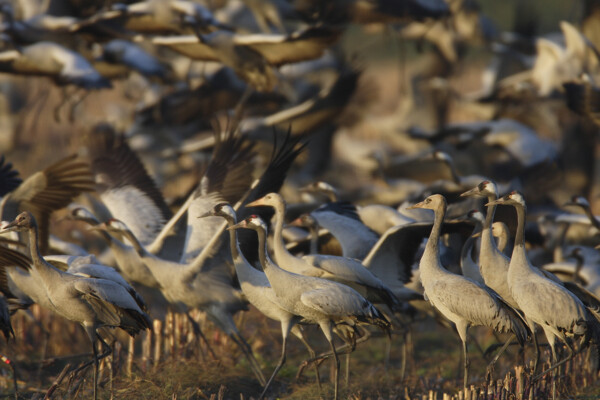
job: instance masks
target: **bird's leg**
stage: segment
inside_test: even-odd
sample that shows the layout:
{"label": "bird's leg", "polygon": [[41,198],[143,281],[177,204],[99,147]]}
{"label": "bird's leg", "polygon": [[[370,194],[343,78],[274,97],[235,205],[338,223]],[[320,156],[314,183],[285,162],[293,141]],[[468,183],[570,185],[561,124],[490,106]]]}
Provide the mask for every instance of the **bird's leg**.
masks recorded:
{"label": "bird's leg", "polygon": [[253,355],[250,347],[243,337],[237,332],[234,332],[229,335],[239,347],[244,354],[248,361],[254,373],[262,386],[266,386],[266,381],[264,376],[257,361]]}
{"label": "bird's leg", "polygon": [[99,363],[96,345],[96,341],[92,341],[93,356],[94,358],[93,362],[94,362],[93,382],[94,388],[93,395],[94,393],[94,400],[97,400],[97,387],[98,371]]}
{"label": "bird's leg", "polygon": [[330,345],[334,359],[335,374],[334,375],[334,400],[338,400],[339,375],[340,363],[339,358],[334,345],[333,340],[329,340]]}
{"label": "bird's leg", "polygon": [[537,336],[534,331],[531,335],[532,335],[533,339],[533,345],[535,349],[535,359],[533,362],[533,370],[532,374],[536,375],[534,374],[537,372],[539,361],[540,363],[540,346],[537,340]]}
{"label": "bird's leg", "polygon": [[71,123],[75,121],[75,110],[85,99],[92,92],[90,91],[75,91],[73,97],[74,95],[75,99],[72,103],[69,110],[69,116],[68,118]]}
{"label": "bird's leg", "polygon": [[[271,376],[264,387],[264,388],[260,396],[259,395],[259,400],[261,400],[264,398],[265,394],[273,380],[281,368],[284,364],[286,359],[286,353],[287,335],[287,331],[283,336],[282,347],[282,351],[280,359],[276,367]],[[287,328],[288,332],[289,332],[289,327]]]}
{"label": "bird's leg", "polygon": [[196,337],[200,337],[204,342],[213,360],[217,360],[218,359],[212,348],[203,333],[199,325],[192,317],[189,313],[185,313],[186,316],[192,327],[194,334]]}
{"label": "bird's leg", "polygon": [[68,104],[69,94],[66,86],[62,86],[64,87],[61,87],[61,100],[59,104],[54,108],[54,110],[53,114],[55,122],[60,123],[62,119],[60,114],[63,107],[64,107]]}
{"label": "bird's leg", "polygon": [[572,347],[565,341],[565,344],[567,348],[568,354],[565,358],[560,361],[558,361],[555,349],[554,350],[554,345],[552,342],[551,347],[553,355],[553,359],[556,363],[552,365],[547,369],[536,376],[534,376],[533,381],[537,381],[549,372],[555,370],[562,365],[570,361],[574,357],[575,353]]}
{"label": "bird's leg", "polygon": [[465,390],[466,390],[468,382],[468,373],[469,363],[466,340],[462,341],[462,342],[464,358],[464,377],[463,386]]}
{"label": "bird's leg", "polygon": [[[351,342],[347,342],[343,345],[337,349],[338,355],[350,353],[354,351],[357,344],[367,341],[371,337],[371,333],[367,330],[364,330],[365,334],[357,340]],[[306,360],[302,363],[300,368],[302,370],[308,365],[312,363],[316,363],[320,364],[326,359],[332,356],[334,354],[331,352],[327,352],[319,355],[314,358]],[[296,376],[299,377],[301,374],[300,370]]]}
{"label": "bird's leg", "polygon": [[[301,341],[307,349],[309,353],[310,359],[316,359],[316,354],[310,345],[306,340],[302,332],[296,325],[292,330],[292,331]],[[319,393],[320,395],[322,390],[319,368],[319,364],[314,362],[315,368],[316,379],[318,387]],[[301,373],[300,368],[295,378],[298,379]]]}
{"label": "bird's leg", "polygon": [[391,335],[386,338],[385,348],[384,353],[385,351],[384,362],[384,368],[387,374],[388,369],[390,360],[391,349],[392,345],[391,340]]}
{"label": "bird's leg", "polygon": [[[400,379],[403,381],[405,377],[408,353],[407,345],[407,334],[404,334],[402,346],[402,358],[400,372]],[[391,350],[391,336],[388,336],[387,343],[386,347],[389,347]],[[389,362],[389,354],[387,360],[386,358],[387,363],[385,367],[387,372],[387,370]]]}
{"label": "bird's leg", "polygon": [[347,389],[349,385],[350,371],[350,354],[352,353],[346,353],[345,358],[345,386]]}
{"label": "bird's leg", "polygon": [[512,341],[516,336],[512,333],[510,337],[509,337],[496,355],[488,365],[486,371],[486,381],[489,381],[491,378],[493,370],[494,367],[499,358],[512,342]]}

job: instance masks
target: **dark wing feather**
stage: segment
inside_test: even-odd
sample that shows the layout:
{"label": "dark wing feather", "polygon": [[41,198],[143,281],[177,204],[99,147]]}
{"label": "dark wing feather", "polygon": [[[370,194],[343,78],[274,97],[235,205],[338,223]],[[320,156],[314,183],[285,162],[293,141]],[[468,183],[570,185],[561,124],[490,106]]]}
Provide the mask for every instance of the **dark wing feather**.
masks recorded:
{"label": "dark wing feather", "polygon": [[[270,162],[260,178],[258,183],[251,191],[244,202],[246,204],[262,197],[266,194],[279,191],[284,181],[291,166],[298,155],[304,150],[306,143],[300,144],[300,137],[293,138],[289,129],[280,147],[277,143],[278,134],[274,132],[274,140],[272,156]],[[258,244],[256,235],[247,229],[238,230],[238,238],[242,252],[249,262],[254,263],[258,261]],[[273,215],[274,211],[271,207],[265,207],[247,208],[243,206],[238,211],[237,216],[239,221],[246,218],[252,214],[256,214],[269,223]]]}
{"label": "dark wing feather", "polygon": [[100,182],[99,192],[111,189],[132,186],[144,193],[155,205],[159,210],[164,220],[169,220],[172,214],[155,182],[149,175],[137,155],[128,145],[123,135],[116,134],[112,128],[102,125],[96,128],[86,139],[86,145],[92,165],[92,170],[97,182]]}
{"label": "dark wing feather", "polygon": [[221,194],[223,200],[231,204],[235,204],[249,189],[253,180],[253,166],[252,161],[255,155],[253,150],[254,144],[248,140],[246,135],[236,135],[236,129],[229,129],[222,139],[219,131],[215,135],[215,146],[211,160],[197,189],[195,195],[197,197],[211,193],[217,192]]}
{"label": "dark wing feather", "polygon": [[34,174],[28,178],[17,188],[7,195],[7,199],[2,210],[2,218],[6,220],[12,220],[22,211],[27,210],[31,212],[38,222],[40,246],[41,251],[44,252],[48,249],[49,219],[51,212],[63,208],[73,201],[80,193],[93,190],[94,184],[88,164],[77,159],[77,155],[72,155],[63,159],[41,171]]}
{"label": "dark wing feather", "polygon": [[17,188],[22,182],[22,179],[18,177],[19,173],[17,170],[13,169],[12,163],[8,162],[5,162],[5,158],[3,154],[0,159],[0,196],[3,196]]}

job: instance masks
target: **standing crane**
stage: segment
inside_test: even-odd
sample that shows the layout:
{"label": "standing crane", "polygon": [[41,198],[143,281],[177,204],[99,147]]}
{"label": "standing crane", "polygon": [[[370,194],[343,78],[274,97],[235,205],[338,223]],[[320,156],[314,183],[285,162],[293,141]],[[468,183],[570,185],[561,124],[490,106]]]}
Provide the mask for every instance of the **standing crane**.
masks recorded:
{"label": "standing crane", "polygon": [[[92,344],[94,371],[94,399],[97,399],[97,380],[99,360],[109,355],[112,351],[110,347],[99,334],[97,329],[104,326],[115,327],[120,327],[132,336],[144,329],[151,329],[151,322],[149,317],[138,305],[135,300],[124,287],[109,280],[86,278],[60,271],[43,259],[39,248],[37,222],[31,213],[24,211],[5,227],[1,232],[20,231],[27,233],[29,240],[29,246],[34,268],[41,279],[48,298],[58,314],[72,321],[78,322],[82,325]],[[105,351],[99,355],[97,348],[98,341]]]}
{"label": "standing crane", "polygon": [[[262,313],[269,318],[280,322],[283,342],[281,357],[273,373],[267,382],[259,399],[263,398],[271,383],[285,362],[287,338],[290,332],[300,339],[308,350],[311,359],[315,359],[315,352],[306,340],[297,324],[302,319],[297,315],[291,313],[281,306],[264,272],[260,271],[252,266],[246,259],[240,249],[237,237],[237,230],[230,229],[230,249],[240,286],[248,301]],[[235,210],[228,203],[221,203],[204,215],[209,216],[219,216],[226,219],[230,228],[237,223]],[[320,379],[318,365],[315,364],[317,382],[320,389]]]}
{"label": "standing crane", "polygon": [[386,304],[393,310],[400,310],[400,305],[398,300],[390,289],[368,269],[363,266],[360,261],[352,258],[327,255],[311,254],[300,258],[293,255],[286,249],[283,238],[283,229],[286,204],[282,196],[276,193],[271,193],[246,205],[247,207],[266,206],[274,207],[276,219],[274,231],[274,241],[273,246],[276,260],[288,271],[307,276],[319,277],[337,281],[353,287],[354,289],[365,293],[369,299],[376,299]]}
{"label": "standing crane", "polygon": [[[487,204],[496,205],[501,204],[514,206],[517,212],[518,224],[513,251],[507,276],[509,288],[513,298],[523,312],[532,331],[535,323],[541,326],[551,348],[554,364],[548,369],[535,378],[539,377],[567,362],[574,356],[574,351],[567,340],[567,336],[585,336],[588,340],[592,340],[598,348],[600,344],[600,324],[590,311],[577,296],[558,283],[548,278],[538,269],[531,265],[526,255],[524,235],[525,229],[526,203],[521,193],[514,191],[507,195]],[[559,361],[556,353],[555,342],[557,338],[565,344],[569,353],[567,357]]]}
{"label": "standing crane", "polygon": [[434,224],[424,252],[419,264],[420,275],[424,290],[425,298],[443,315],[455,324],[462,343],[464,359],[464,388],[466,389],[468,381],[468,370],[469,362],[467,350],[467,331],[469,326],[486,326],[495,330],[503,332],[512,331],[521,345],[527,340],[528,331],[525,323],[516,311],[507,304],[492,290],[466,277],[451,273],[442,266],[440,260],[439,242],[442,225],[446,211],[446,199],[437,193],[428,197],[423,201],[412,206],[412,208],[420,208],[433,210],[435,214]]}
{"label": "standing crane", "polygon": [[272,261],[268,255],[266,248],[267,227],[260,217],[253,215],[228,229],[246,228],[256,230],[259,241],[259,258],[264,271],[282,307],[292,314],[300,316],[307,322],[319,325],[331,347],[335,368],[334,399],[338,399],[339,373],[340,364],[332,336],[334,327],[340,328],[342,324],[353,328],[360,323],[373,324],[389,330],[390,324],[372,304],[353,289],[345,285],[320,278],[304,276],[289,272],[281,268]]}

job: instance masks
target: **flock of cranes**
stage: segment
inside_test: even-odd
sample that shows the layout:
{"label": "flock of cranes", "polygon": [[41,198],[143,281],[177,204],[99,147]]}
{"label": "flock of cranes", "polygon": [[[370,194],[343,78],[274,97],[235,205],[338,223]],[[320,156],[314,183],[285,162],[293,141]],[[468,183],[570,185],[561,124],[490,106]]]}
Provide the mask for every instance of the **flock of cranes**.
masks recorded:
{"label": "flock of cranes", "polygon": [[[552,379],[554,398],[563,367],[582,352],[591,369],[600,369],[600,255],[597,250],[600,219],[595,216],[599,92],[594,83],[600,71],[600,40],[592,29],[600,4],[585,2],[579,23],[558,23],[561,33],[537,37],[530,9],[515,6],[514,32],[499,32],[472,0],[229,1],[153,0],[131,2],[56,0],[43,2],[23,1],[0,2],[0,73],[2,118],[19,120],[7,129],[0,166],[0,327],[7,340],[0,352],[19,358],[12,318],[38,309],[82,326],[92,347],[91,358],[71,370],[71,377],[90,377],[94,399],[104,396],[100,364],[113,352],[114,338],[106,328],[120,328],[132,337],[156,335],[168,312],[182,315],[214,359],[218,358],[208,329],[215,328],[232,341],[260,388],[259,399],[283,394],[274,383],[287,360],[290,333],[304,344],[322,396],[320,363],[331,358],[333,398],[342,398],[340,355],[346,355],[346,383],[351,375],[350,354],[380,332],[387,342],[384,363],[389,370],[392,346],[403,345],[402,380],[413,334],[419,335],[419,314],[440,324],[440,334],[461,341],[463,389],[473,382],[468,344],[478,340],[467,332],[472,325],[508,335],[497,338],[500,349],[488,364],[485,381],[489,381],[500,357],[523,368],[533,381]],[[366,31],[381,26],[380,41],[429,43],[426,69],[402,59],[397,75],[410,76],[390,117],[372,111],[371,62],[345,54],[359,30]],[[31,81],[17,76],[48,78],[63,90],[64,98],[54,110],[55,123],[75,129],[62,158],[46,148],[38,160],[20,135],[24,117],[49,108],[48,92],[42,92],[31,107],[22,104]],[[237,316],[252,308],[281,325],[281,354],[270,373]],[[460,82],[470,73],[467,50],[490,53],[479,92],[464,92]],[[91,110],[84,100],[110,92],[130,114],[115,123],[109,108]],[[44,168],[22,178],[13,164]],[[30,127],[41,138],[55,133],[41,123]],[[18,364],[12,362],[15,397],[19,399]],[[58,109],[71,102],[70,121],[61,120]],[[520,346],[518,361],[504,354],[515,343]],[[550,349],[548,357],[540,349],[540,328]],[[379,85],[389,91],[388,76],[381,75]],[[315,349],[326,344],[329,351],[319,354]],[[535,353],[531,361],[524,350],[531,347]],[[311,324],[326,337],[312,335]]]}

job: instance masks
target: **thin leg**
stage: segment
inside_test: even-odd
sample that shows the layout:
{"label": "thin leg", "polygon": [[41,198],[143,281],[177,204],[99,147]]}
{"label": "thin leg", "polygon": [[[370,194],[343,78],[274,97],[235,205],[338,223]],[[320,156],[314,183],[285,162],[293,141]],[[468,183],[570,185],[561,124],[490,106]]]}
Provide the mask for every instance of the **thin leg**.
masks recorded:
{"label": "thin leg", "polygon": [[248,360],[251,367],[259,382],[262,386],[266,386],[266,380],[261,370],[257,361],[253,355],[250,347],[243,337],[237,332],[229,335],[240,348]]}
{"label": "thin leg", "polygon": [[350,371],[350,357],[351,353],[347,353],[345,356],[345,386],[347,389],[349,385]]}
{"label": "thin leg", "polygon": [[[309,353],[310,359],[316,359],[316,354],[308,342],[307,342],[299,328],[296,326],[291,330],[301,341],[307,349]],[[318,387],[319,393],[321,396],[322,391],[320,375],[319,368],[319,363],[314,363],[315,367],[316,379]],[[296,379],[298,379],[301,370],[299,370]]]}
{"label": "thin leg", "polygon": [[333,340],[329,340],[330,345],[334,359],[335,374],[334,377],[334,400],[338,399],[339,377],[340,361],[336,351],[335,346],[333,342]]}
{"label": "thin leg", "polygon": [[499,358],[512,342],[512,340],[516,337],[513,333],[508,339],[500,349],[496,355],[488,365],[486,371],[486,381],[489,381],[492,375],[493,369],[495,365]]}
{"label": "thin leg", "polygon": [[564,342],[567,348],[568,352],[569,353],[567,357],[562,360],[557,362],[557,356],[553,345],[551,346],[553,355],[553,360],[556,362],[553,365],[533,378],[534,381],[538,380],[549,372],[554,370],[564,364],[571,360],[575,354],[573,350],[570,345],[566,342]]}
{"label": "thin leg", "polygon": [[533,325],[533,328],[531,329],[532,333],[532,336],[535,349],[535,357],[534,364],[533,373],[534,375],[537,371],[538,366],[540,358],[540,354],[539,345],[537,340],[537,336],[535,330],[535,325],[530,324],[530,329]]}
{"label": "thin leg", "polygon": [[93,378],[94,390],[93,392],[94,396],[94,400],[97,400],[97,389],[98,369],[99,363],[96,345],[96,341],[93,341],[92,344],[93,353],[94,361],[93,359],[94,365],[94,373]]}
{"label": "thin leg", "polygon": [[282,351],[280,359],[276,367],[271,376],[267,382],[260,396],[259,395],[259,400],[263,399],[265,395],[265,394],[273,380],[281,368],[284,364],[286,359],[286,351],[287,335],[283,337],[282,347]]}
{"label": "thin leg", "polygon": [[[405,377],[407,364],[408,352],[407,335],[404,335],[404,339],[402,345],[402,358],[400,372],[400,379],[403,381]],[[388,337],[388,342],[389,342],[388,346],[391,347],[391,337]],[[387,368],[386,366],[386,370],[387,372]]]}
{"label": "thin leg", "polygon": [[193,319],[189,313],[185,313],[186,316],[191,325],[195,335],[200,337],[204,342],[213,360],[217,360],[218,359],[211,347],[209,343],[203,333],[198,323]]}
{"label": "thin leg", "polygon": [[463,386],[465,390],[466,390],[468,382],[468,372],[469,362],[467,348],[466,340],[462,341],[464,360],[464,377]]}

